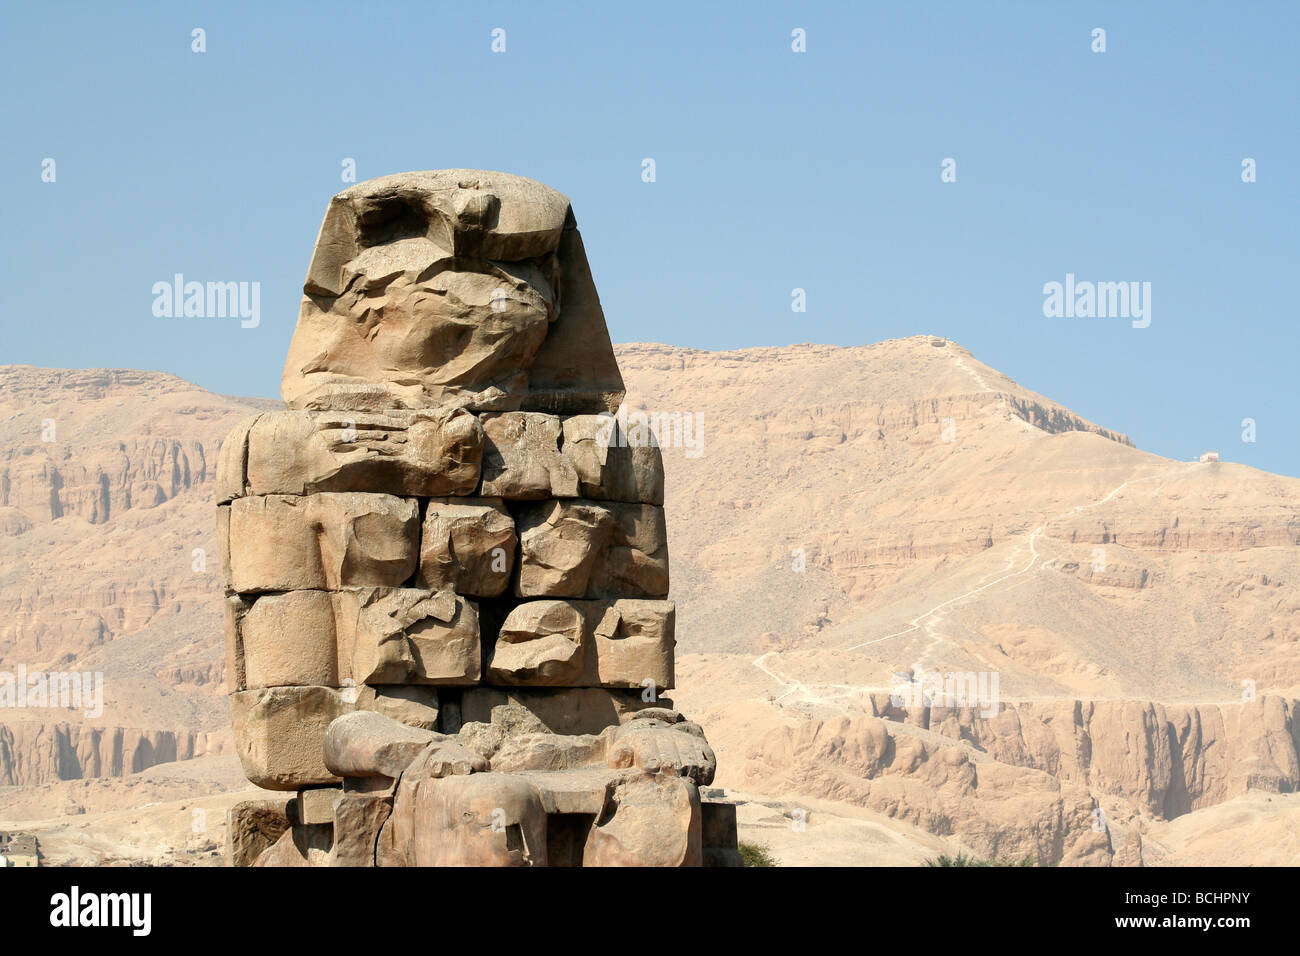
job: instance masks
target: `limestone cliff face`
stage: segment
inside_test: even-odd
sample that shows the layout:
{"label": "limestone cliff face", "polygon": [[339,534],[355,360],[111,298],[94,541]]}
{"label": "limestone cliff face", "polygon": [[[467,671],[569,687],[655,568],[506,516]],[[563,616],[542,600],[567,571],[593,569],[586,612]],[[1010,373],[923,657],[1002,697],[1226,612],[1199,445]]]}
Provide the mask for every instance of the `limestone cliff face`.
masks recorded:
{"label": "limestone cliff face", "polygon": [[1300,701],[1268,696],[1243,704],[1166,705],[1141,701],[1071,701],[1012,704],[991,720],[969,710],[931,709],[927,727],[946,736],[969,741],[1000,762],[1046,770],[1063,780],[1080,782],[1099,794],[1121,796],[1152,817],[1166,819],[1216,804],[1252,789],[1278,793],[1300,792],[1300,724],[1295,720]]}
{"label": "limestone cliff face", "polygon": [[[1163,820],[1222,803],[1245,790],[1298,791],[1295,697],[1300,687],[1300,481],[1236,465],[1172,461],[1137,450],[1125,438],[1017,385],[955,344],[925,336],[854,348],[807,345],[713,353],[655,344],[617,347],[631,411],[694,413],[701,426],[699,455],[662,438],[678,622],[679,706],[708,725],[724,784],[773,793],[826,795],[969,837],[971,848],[1077,862],[1106,862],[1115,850],[1092,829],[1094,807]],[[221,603],[212,515],[213,474],[219,443],[236,421],[280,403],[222,397],[161,373],[0,368],[0,667],[103,671],[106,713],[94,726],[125,729],[119,763],[111,728],[93,733],[58,714],[22,732],[5,712],[8,780],[133,766],[136,754],[170,754],[169,744],[131,745],[130,734],[173,734],[178,754],[201,752],[182,738],[225,729]],[[868,702],[899,670],[999,672],[1007,705],[992,719],[959,710],[904,714]],[[1170,704],[1177,700],[1236,700],[1247,678],[1259,688],[1252,704]],[[765,672],[752,662],[771,649]]]}
{"label": "limestone cliff face", "polygon": [[1300,701],[1271,696],[1236,705],[1166,705],[1145,701],[1072,701],[1008,704],[993,718],[968,708],[892,707],[886,694],[864,700],[874,715],[810,721],[771,730],[749,750],[745,786],[850,802],[910,822],[936,833],[956,836],[986,856],[1020,857],[1030,853],[1042,863],[1110,863],[1113,850],[1095,811],[1103,805],[1106,813],[1157,820],[1170,819],[1257,790],[1275,793],[1300,793]]}
{"label": "limestone cliff face", "polygon": [[1113,853],[1107,835],[1091,827],[1097,805],[1085,786],[1064,781],[1044,771],[1002,763],[936,735],[879,718],[863,716],[804,722],[772,730],[752,750],[746,770],[746,786],[769,792],[835,800],[862,806],[939,835],[956,837],[983,857],[1017,861],[1031,855],[1040,865],[1110,865]]}
{"label": "limestone cliff face", "polygon": [[73,451],[65,447],[53,454],[43,454],[34,446],[9,451],[0,470],[0,508],[9,509],[18,528],[26,518],[24,530],[73,514],[92,524],[107,522],[113,515],[132,508],[153,508],[212,478],[210,459],[216,450],[196,441],[185,442],[162,438],[133,440]]}
{"label": "limestone cliff face", "polygon": [[223,398],[167,374],[126,370],[64,370],[0,366],[0,671],[94,672],[103,676],[104,714],[85,726],[76,710],[0,710],[0,785],[29,786],[60,779],[123,775],[163,762],[213,752],[207,733],[221,733],[227,723],[223,702],[218,560],[211,520],[215,464],[221,440],[235,420],[274,403]]}
{"label": "limestone cliff face", "polygon": [[36,786],[61,780],[122,776],[141,771],[158,764],[231,752],[229,732],[206,733],[189,730],[144,730],[59,723],[18,722],[0,725],[0,786]]}
{"label": "limestone cliff face", "polygon": [[0,429],[0,534],[17,534],[72,515],[98,525],[127,510],[154,508],[189,491],[196,491],[213,480],[221,426],[237,408],[266,403],[224,399],[171,375],[130,370],[63,370],[0,366],[0,408],[11,413]]}

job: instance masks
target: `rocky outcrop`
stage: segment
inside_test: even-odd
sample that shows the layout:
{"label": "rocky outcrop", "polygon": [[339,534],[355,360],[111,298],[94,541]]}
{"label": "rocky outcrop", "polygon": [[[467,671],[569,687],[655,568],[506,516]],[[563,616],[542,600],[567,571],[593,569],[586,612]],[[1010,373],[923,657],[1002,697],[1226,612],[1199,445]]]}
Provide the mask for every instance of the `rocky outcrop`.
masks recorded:
{"label": "rocky outcrop", "polygon": [[0,786],[36,786],[56,781],[97,777],[116,777],[138,772],[158,764],[230,752],[230,736],[228,732],[207,733],[190,730],[146,730],[61,723],[17,722],[0,725]]}
{"label": "rocky outcrop", "polygon": [[215,446],[205,448],[201,442],[158,438],[111,443],[95,447],[73,449],[63,445],[57,452],[43,454],[34,446],[10,450],[0,466],[0,507],[11,508],[35,526],[73,514],[93,524],[107,522],[113,514],[133,508],[154,508],[201,483],[211,482]]}
{"label": "rocky outcrop", "polygon": [[956,836],[981,855],[1019,858],[1032,854],[1040,863],[1110,863],[1111,850],[1105,820],[1116,806],[1138,820],[1163,820],[1215,805],[1254,790],[1275,793],[1300,792],[1300,701],[1267,696],[1237,705],[1166,705],[1145,701],[1071,701],[1007,704],[992,718],[970,708],[894,707],[884,695],[868,700],[875,715],[802,722],[772,730],[750,748],[744,781],[756,789],[843,801],[872,809],[938,834]]}
{"label": "rocky outcrop", "polygon": [[1300,792],[1300,701],[1268,696],[1239,704],[1165,705],[1147,701],[1072,701],[1008,704],[990,719],[969,708],[923,708],[919,714],[896,710],[885,702],[880,711],[953,739],[965,741],[1003,764],[1042,770],[1064,781],[1082,784],[1096,794],[1120,797],[1148,816],[1165,819],[1222,802],[1252,789],[1278,793]]}
{"label": "rocky outcrop", "polygon": [[939,835],[955,836],[983,857],[1018,861],[1029,855],[1040,865],[1110,865],[1112,852],[1107,835],[1092,828],[1096,803],[1085,786],[1062,780],[1045,771],[1000,763],[942,736],[879,718],[865,716],[805,722],[772,730],[752,748],[746,774],[748,785],[768,791],[835,800],[865,807]]}

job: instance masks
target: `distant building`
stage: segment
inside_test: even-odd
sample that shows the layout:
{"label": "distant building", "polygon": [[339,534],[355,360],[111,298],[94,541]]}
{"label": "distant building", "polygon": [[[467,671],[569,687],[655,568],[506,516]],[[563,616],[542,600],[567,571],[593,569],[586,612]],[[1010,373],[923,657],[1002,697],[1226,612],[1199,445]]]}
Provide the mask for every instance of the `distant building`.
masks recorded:
{"label": "distant building", "polygon": [[1204,463],[1211,462],[1219,462],[1219,453],[1216,451],[1208,451],[1200,456],[1200,462]]}
{"label": "distant building", "polygon": [[29,834],[0,831],[0,865],[7,867],[40,867],[40,852],[37,838]]}

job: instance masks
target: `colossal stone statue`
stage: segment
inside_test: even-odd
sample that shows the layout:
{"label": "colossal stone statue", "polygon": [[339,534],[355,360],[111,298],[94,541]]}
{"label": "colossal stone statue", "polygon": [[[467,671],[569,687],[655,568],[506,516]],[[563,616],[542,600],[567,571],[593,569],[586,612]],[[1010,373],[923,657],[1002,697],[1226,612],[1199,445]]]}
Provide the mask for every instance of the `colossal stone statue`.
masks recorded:
{"label": "colossal stone statue", "polygon": [[623,398],[623,384],[568,199],[541,184],[503,173],[447,170],[394,175],[359,184],[332,198],[317,241],[281,386],[289,410],[262,414],[237,426],[222,447],[218,469],[218,525],[226,590],[228,679],[237,748],[247,777],[263,788],[296,792],[284,807],[251,801],[232,810],[229,847],[235,865],[693,865],[736,863],[734,807],[700,798],[716,766],[703,732],[660,695],[673,685],[674,607],[669,600],[662,461],[655,445],[629,446],[612,415]]}

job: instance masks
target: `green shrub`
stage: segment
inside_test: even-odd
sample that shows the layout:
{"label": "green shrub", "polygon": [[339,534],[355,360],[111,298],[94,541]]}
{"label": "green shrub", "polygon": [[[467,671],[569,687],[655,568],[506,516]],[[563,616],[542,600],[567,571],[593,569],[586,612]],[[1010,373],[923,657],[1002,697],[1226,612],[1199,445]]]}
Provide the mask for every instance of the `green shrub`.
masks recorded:
{"label": "green shrub", "polygon": [[773,857],[767,847],[757,844],[742,841],[737,844],[744,866],[749,867],[774,867],[778,865],[778,861]]}

